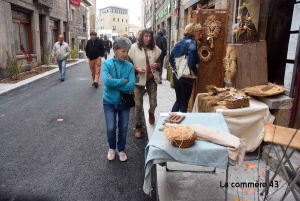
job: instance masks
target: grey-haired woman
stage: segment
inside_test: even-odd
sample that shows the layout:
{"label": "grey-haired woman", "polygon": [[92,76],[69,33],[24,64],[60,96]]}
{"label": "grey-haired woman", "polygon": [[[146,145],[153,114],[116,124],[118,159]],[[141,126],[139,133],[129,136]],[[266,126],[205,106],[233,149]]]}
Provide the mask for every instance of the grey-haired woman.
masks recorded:
{"label": "grey-haired woman", "polygon": [[103,104],[104,111],[106,122],[107,137],[109,148],[108,154],[107,156],[108,160],[114,160],[116,151],[116,147],[117,149],[120,161],[126,161],[127,157],[124,151],[125,150],[127,131],[129,119],[130,109],[125,109],[122,104],[120,96],[120,91],[124,93],[128,93],[134,89],[135,85],[135,77],[133,65],[127,61],[128,52],[131,46],[130,40],[124,37],[116,38],[113,44],[114,57],[105,61],[103,66],[102,77],[104,83]]}

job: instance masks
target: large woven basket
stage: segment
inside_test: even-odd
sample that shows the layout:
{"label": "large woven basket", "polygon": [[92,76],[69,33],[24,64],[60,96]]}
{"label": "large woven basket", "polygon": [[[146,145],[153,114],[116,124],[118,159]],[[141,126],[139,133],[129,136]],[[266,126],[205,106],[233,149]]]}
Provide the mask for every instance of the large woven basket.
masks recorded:
{"label": "large woven basket", "polygon": [[170,141],[171,145],[175,146],[173,147],[184,148],[188,148],[192,146],[193,145],[194,145],[197,135],[194,133],[190,138],[183,140],[178,140]]}

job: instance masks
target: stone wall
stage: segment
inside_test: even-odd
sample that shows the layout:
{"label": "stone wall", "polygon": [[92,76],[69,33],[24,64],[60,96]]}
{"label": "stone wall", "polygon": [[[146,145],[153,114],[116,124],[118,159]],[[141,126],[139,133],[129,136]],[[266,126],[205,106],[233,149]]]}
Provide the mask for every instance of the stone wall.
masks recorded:
{"label": "stone wall", "polygon": [[50,13],[50,17],[55,19],[59,19],[64,21],[67,22],[67,5],[66,0],[53,0],[53,8]]}
{"label": "stone wall", "polygon": [[[75,8],[74,14],[75,18],[74,20],[70,22],[70,37],[73,38],[77,37],[78,36],[87,36],[87,30],[88,28],[86,20],[88,15],[88,8],[84,6],[83,7],[81,3],[81,6],[77,8]],[[85,23],[87,27],[87,28],[85,31],[83,28],[83,14],[85,17]]]}

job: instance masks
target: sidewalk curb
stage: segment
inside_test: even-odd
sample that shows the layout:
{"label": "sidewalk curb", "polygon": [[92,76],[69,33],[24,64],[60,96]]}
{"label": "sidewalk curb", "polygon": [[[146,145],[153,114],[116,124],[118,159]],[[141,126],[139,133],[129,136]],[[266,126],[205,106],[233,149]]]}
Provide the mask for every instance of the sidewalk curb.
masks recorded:
{"label": "sidewalk curb", "polygon": [[[34,82],[42,78],[52,74],[59,71],[57,65],[50,65],[50,67],[56,67],[55,69],[51,70],[35,76],[31,77],[27,79],[14,84],[4,84],[0,83],[0,92],[0,96],[7,94],[12,91],[17,89],[21,87]],[[78,61],[73,63],[67,64],[66,68],[68,68],[72,66],[76,65],[85,61],[87,60],[85,59],[79,59]],[[1,88],[4,88],[3,91]]]}

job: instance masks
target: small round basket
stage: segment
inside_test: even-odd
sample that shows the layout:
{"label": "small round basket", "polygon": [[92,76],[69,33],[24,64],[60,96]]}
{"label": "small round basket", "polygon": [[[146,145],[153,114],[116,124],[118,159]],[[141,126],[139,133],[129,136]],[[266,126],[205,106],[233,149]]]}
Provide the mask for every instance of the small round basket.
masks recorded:
{"label": "small round basket", "polygon": [[175,146],[173,147],[183,148],[187,148],[192,146],[195,142],[197,136],[192,128],[186,125],[179,125],[175,126],[170,126],[165,128],[164,131],[165,136],[169,139],[171,145]]}
{"label": "small round basket", "polygon": [[184,148],[188,148],[192,146],[193,145],[194,145],[196,138],[196,134],[194,133],[190,138],[183,140],[178,140],[170,141],[171,145],[175,146],[173,147]]}

